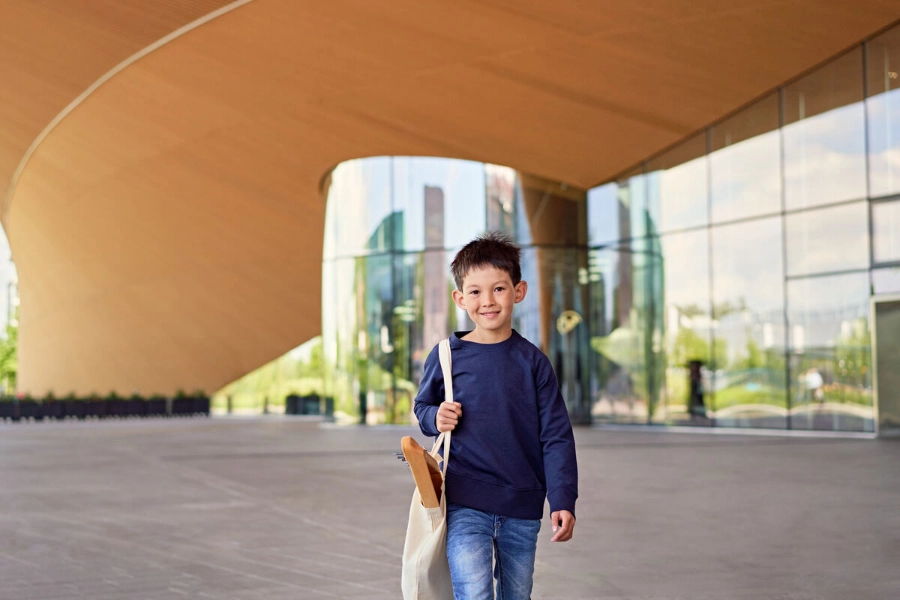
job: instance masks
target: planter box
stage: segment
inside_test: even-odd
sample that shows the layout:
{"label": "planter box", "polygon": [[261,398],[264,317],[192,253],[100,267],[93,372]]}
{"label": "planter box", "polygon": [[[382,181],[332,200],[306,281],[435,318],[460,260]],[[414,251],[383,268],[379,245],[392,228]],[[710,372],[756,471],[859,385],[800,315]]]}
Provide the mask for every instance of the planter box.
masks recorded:
{"label": "planter box", "polygon": [[140,398],[133,398],[125,401],[125,416],[135,416],[144,417],[147,413],[147,401]]}
{"label": "planter box", "polygon": [[91,401],[86,402],[86,416],[90,417],[93,416],[99,418],[105,418],[108,413],[107,401],[103,400]]}
{"label": "planter box", "polygon": [[124,417],[127,415],[126,408],[126,399],[117,398],[115,399],[106,399],[107,411],[107,417]]}
{"label": "planter box", "polygon": [[15,409],[14,403],[11,401],[0,401],[0,420],[4,420],[7,419],[12,420],[14,415]]}
{"label": "planter box", "polygon": [[87,412],[87,403],[82,400],[74,399],[76,400],[66,400],[62,402],[63,406],[64,416],[75,418],[82,420],[86,418]]}
{"label": "planter box", "polygon": [[310,395],[301,397],[298,406],[299,414],[306,415],[317,415],[321,414],[321,402],[318,395]]}
{"label": "planter box", "polygon": [[298,414],[298,405],[301,397],[295,394],[291,394],[286,397],[285,402],[285,414],[290,415],[294,415]]}
{"label": "planter box", "polygon": [[193,414],[204,415],[208,416],[210,413],[210,397],[198,397],[192,398],[192,409]]}
{"label": "planter box", "polygon": [[53,419],[62,420],[65,415],[63,402],[56,400],[46,401],[42,402],[43,416],[49,419]]}
{"label": "planter box", "polygon": [[43,419],[43,413],[42,406],[37,402],[33,400],[28,401],[24,400],[19,402],[19,414],[22,419],[34,419],[35,421],[39,421]]}
{"label": "planter box", "polygon": [[193,398],[187,397],[179,397],[172,400],[172,415],[183,416],[191,414],[193,409]]}
{"label": "planter box", "polygon": [[146,416],[163,416],[167,415],[167,400],[164,398],[152,398],[146,401]]}

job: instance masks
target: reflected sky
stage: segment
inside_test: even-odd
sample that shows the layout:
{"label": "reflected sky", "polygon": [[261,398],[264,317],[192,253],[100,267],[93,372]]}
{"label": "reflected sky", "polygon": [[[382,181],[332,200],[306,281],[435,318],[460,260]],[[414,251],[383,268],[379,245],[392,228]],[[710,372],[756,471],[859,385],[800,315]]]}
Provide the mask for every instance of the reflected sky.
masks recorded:
{"label": "reflected sky", "polygon": [[[424,226],[425,221],[424,196],[426,186],[441,188],[444,195],[444,247],[449,248],[462,246],[485,230],[485,167],[480,162],[422,157],[375,157],[341,163],[333,170],[326,215],[325,257],[348,256],[389,249],[391,237],[383,235],[391,226],[401,229],[391,234],[402,237],[394,242],[407,250],[423,250],[425,245]],[[392,222],[389,218],[392,213],[398,213],[399,219]]]}
{"label": "reflected sky", "polygon": [[886,202],[873,203],[872,208],[873,230],[874,237],[873,242],[874,259],[876,263],[881,262],[900,261],[900,201]]}
{"label": "reflected sky", "polygon": [[786,216],[787,266],[788,275],[799,275],[868,267],[869,259],[867,202],[863,201],[839,206],[800,212]]}
{"label": "reflected sky", "polygon": [[775,130],[732,145],[712,153],[710,157],[710,169],[712,204],[711,208],[713,223],[780,212],[781,206],[781,185],[779,132]]}
{"label": "reflected sky", "polygon": [[807,347],[833,347],[840,336],[849,337],[852,333],[853,321],[862,318],[867,318],[869,310],[869,282],[868,273],[864,272],[824,277],[792,280],[787,283],[789,329],[791,346],[795,350],[801,350]]}
{"label": "reflected sky", "polygon": [[869,171],[870,192],[872,197],[884,196],[900,192],[900,88],[867,99],[869,143],[870,148]]}
{"label": "reflected sky", "polygon": [[[658,232],[666,232],[705,225],[708,221],[708,160],[706,154],[664,169],[654,169],[654,163],[659,162],[666,163],[666,156],[649,164],[646,178],[648,205],[651,217],[655,223]],[[693,146],[703,145],[703,135],[687,143]]]}
{"label": "reflected sky", "polygon": [[778,216],[712,228],[713,292],[713,299],[716,306],[727,302],[735,306],[743,302],[754,312],[781,311],[783,271],[782,266],[782,241],[781,220]]}
{"label": "reflected sky", "polygon": [[787,125],[783,128],[785,200],[787,210],[797,209],[866,197],[865,123],[863,106],[860,101]]}

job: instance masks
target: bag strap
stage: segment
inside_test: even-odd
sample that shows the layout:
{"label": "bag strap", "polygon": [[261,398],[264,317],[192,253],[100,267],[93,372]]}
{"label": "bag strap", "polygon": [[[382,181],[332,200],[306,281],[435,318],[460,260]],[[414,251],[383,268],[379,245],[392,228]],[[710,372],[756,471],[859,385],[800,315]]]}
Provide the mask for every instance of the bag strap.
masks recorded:
{"label": "bag strap", "polygon": [[[443,374],[445,391],[445,397],[444,402],[453,402],[452,367],[450,343],[449,339],[443,339],[439,345],[439,356]],[[442,474],[445,478],[450,455],[450,449],[451,431],[440,433],[432,449],[431,454],[437,459],[442,462]],[[438,451],[443,444],[443,457],[442,461]]]}

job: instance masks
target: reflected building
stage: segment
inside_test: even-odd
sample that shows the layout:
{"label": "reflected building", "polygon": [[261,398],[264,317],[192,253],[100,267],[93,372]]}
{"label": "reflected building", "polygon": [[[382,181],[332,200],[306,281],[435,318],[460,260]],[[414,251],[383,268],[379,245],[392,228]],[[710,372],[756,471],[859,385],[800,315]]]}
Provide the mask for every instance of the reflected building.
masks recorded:
{"label": "reflected building", "polygon": [[[612,180],[585,191],[501,166],[438,158],[386,157],[350,161],[334,169],[324,190],[329,206],[342,206],[341,219],[327,219],[323,335],[333,369],[344,378],[331,386],[339,407],[352,416],[359,411],[360,388],[371,397],[393,398],[394,407],[368,422],[407,422],[425,354],[445,335],[472,326],[450,300],[449,262],[461,246],[487,229],[507,232],[523,247],[523,275],[530,285],[526,300],[516,308],[514,327],[549,355],[574,422],[873,432],[878,418],[877,383],[873,376],[873,301],[900,293],[900,27],[895,27],[791,82]],[[383,328],[402,360],[370,362],[384,347],[365,350],[370,360],[366,378],[344,357],[364,351],[355,331],[377,332]],[[379,291],[349,296],[380,305],[341,311],[342,296],[362,284]],[[900,337],[900,332],[876,331],[880,337]]]}

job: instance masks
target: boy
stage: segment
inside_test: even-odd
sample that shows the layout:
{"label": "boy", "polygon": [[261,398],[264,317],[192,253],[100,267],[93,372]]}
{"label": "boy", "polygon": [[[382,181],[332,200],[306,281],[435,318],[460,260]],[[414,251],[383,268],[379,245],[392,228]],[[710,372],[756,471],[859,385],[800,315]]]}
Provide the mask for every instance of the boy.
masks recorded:
{"label": "boy", "polygon": [[575,522],[574,507],[577,496],[577,471],[573,433],[558,383],[547,356],[512,329],[513,306],[525,298],[528,283],[521,280],[520,249],[502,234],[488,233],[465,245],[450,266],[457,288],[452,294],[454,302],[468,313],[476,328],[470,332],[457,332],[450,337],[455,402],[444,403],[443,377],[436,347],[424,364],[424,375],[414,409],[424,435],[435,436],[444,431],[453,431],[446,481],[447,519],[447,552],[456,600],[492,598],[492,579],[496,579],[496,596],[505,600],[526,600],[530,598],[537,538],[541,523],[545,498],[549,498],[554,543],[571,540]]}

